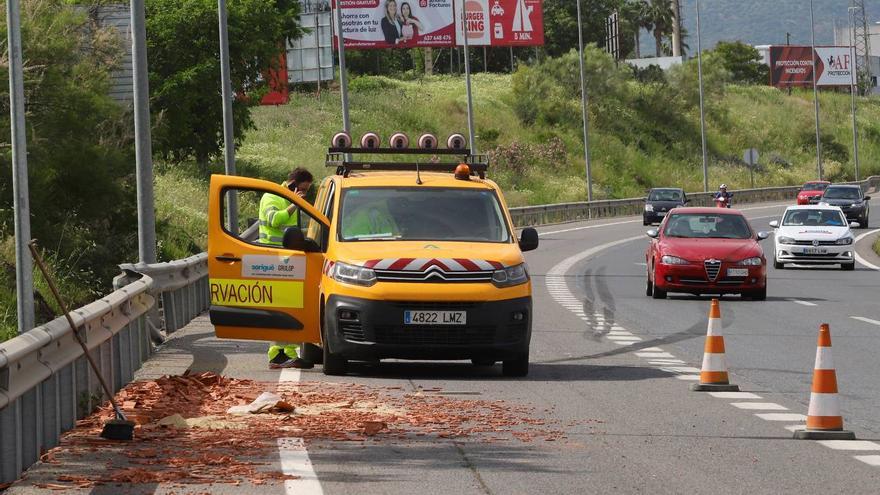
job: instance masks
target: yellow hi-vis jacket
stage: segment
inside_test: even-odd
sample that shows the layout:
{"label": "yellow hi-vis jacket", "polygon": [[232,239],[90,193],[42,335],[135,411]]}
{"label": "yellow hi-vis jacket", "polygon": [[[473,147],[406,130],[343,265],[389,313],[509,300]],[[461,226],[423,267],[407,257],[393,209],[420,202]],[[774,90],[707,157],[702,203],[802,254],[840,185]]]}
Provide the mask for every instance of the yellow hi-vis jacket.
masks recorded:
{"label": "yellow hi-vis jacket", "polygon": [[259,242],[264,244],[281,246],[285,229],[289,227],[298,227],[298,209],[295,209],[291,215],[287,210],[292,203],[282,197],[269,193],[265,193],[261,199],[259,209]]}

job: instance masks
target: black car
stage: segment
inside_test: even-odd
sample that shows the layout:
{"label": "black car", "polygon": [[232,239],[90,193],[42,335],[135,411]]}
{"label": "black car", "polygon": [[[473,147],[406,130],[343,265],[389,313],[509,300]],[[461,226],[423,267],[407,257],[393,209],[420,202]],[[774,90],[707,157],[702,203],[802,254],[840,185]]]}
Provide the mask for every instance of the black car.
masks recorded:
{"label": "black car", "polygon": [[830,185],[825,190],[818,204],[820,204],[840,207],[844,213],[848,221],[854,221],[858,222],[861,228],[867,228],[869,220],[869,204],[870,196],[864,196],[860,186],[856,185]]}
{"label": "black car", "polygon": [[674,208],[682,206],[689,202],[683,189],[677,188],[654,188],[649,191],[647,198],[643,214],[643,224],[648,225],[661,222],[668,212]]}

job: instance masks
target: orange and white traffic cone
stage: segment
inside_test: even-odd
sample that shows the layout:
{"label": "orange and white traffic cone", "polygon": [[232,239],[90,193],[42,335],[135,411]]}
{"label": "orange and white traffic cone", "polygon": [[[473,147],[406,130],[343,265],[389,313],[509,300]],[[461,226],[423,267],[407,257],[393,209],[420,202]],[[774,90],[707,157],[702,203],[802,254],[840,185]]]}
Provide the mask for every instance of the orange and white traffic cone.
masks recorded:
{"label": "orange and white traffic cone", "polygon": [[840,409],[835,369],[832,358],[830,329],[828,324],[821,324],[819,332],[810,400],[805,430],[795,430],[794,437],[798,439],[812,439],[816,440],[837,439],[855,439],[854,432],[843,430],[843,420]]}
{"label": "orange and white traffic cone", "polygon": [[739,391],[739,386],[730,384],[725,356],[724,340],[721,331],[722,323],[719,303],[718,299],[712,299],[709,315],[707,334],[699,383],[691,384],[691,391]]}

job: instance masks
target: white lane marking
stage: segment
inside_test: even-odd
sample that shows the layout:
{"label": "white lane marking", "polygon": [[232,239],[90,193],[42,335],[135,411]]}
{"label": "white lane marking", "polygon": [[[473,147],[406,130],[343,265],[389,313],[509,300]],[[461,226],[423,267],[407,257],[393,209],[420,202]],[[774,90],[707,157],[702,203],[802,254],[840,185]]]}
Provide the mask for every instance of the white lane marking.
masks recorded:
{"label": "white lane marking", "polygon": [[805,301],[800,300],[792,298],[790,298],[786,300],[790,302],[791,302],[805,306],[817,306],[817,304],[811,302]]}
{"label": "white lane marking", "polygon": [[[282,472],[286,475],[296,476],[299,478],[292,480],[284,480],[284,491],[286,495],[323,495],[323,491],[310,459],[303,438],[278,438],[279,459]],[[278,379],[279,383],[288,382],[301,382],[302,374],[300,369],[290,368],[281,369]]]}
{"label": "white lane marking", "polygon": [[619,345],[630,346],[636,343],[637,342],[629,341],[612,341],[612,343]]}
{"label": "white lane marking", "polygon": [[875,325],[880,326],[880,321],[868,318],[855,316],[850,316],[851,319],[853,319],[867,323]]}
{"label": "white lane marking", "polygon": [[672,372],[677,373],[698,373],[701,371],[699,368],[684,366],[673,366],[663,365],[660,369],[664,371]]}
{"label": "white lane marking", "polygon": [[789,409],[779,404],[764,402],[735,402],[730,404],[740,409],[748,410],[752,410],[785,411]]}
{"label": "white lane marking", "polygon": [[613,331],[609,331],[607,335],[612,336],[630,336],[634,335],[630,332],[626,331],[612,330]]}
{"label": "white lane marking", "polygon": [[855,247],[861,240],[870,235],[880,232],[880,229],[876,229],[871,231],[861,234],[855,238],[853,245],[853,253],[856,260],[861,264],[871,269],[876,270],[880,270],[880,266],[875,265],[862,258],[855,249]]}
{"label": "white lane marking", "polygon": [[602,227],[622,225],[627,224],[638,223],[638,220],[631,220],[627,221],[621,221],[601,224],[584,226],[560,230],[547,232],[539,232],[539,236],[550,235],[577,231],[598,228]]}
{"label": "white lane marking", "polygon": [[323,491],[312,464],[302,438],[278,438],[278,445],[282,472],[286,475],[299,477],[293,480],[285,480],[284,487],[286,495],[322,495]]}
{"label": "white lane marking", "polygon": [[762,397],[756,394],[748,392],[708,392],[712,397],[726,399],[762,399]]}
{"label": "white lane marking", "polygon": [[804,424],[796,424],[794,425],[789,425],[785,426],[785,429],[794,432],[799,431],[807,429],[806,428]]}
{"label": "white lane marking", "polygon": [[648,360],[649,364],[656,365],[677,365],[682,364],[680,365],[686,364],[685,361],[676,359],[659,359],[655,360]]}
{"label": "white lane marking", "polygon": [[675,375],[675,379],[676,378],[680,380],[696,381],[700,379],[700,375]]}
{"label": "white lane marking", "polygon": [[806,421],[806,416],[802,414],[792,413],[756,413],[755,415],[760,418],[769,421]]}
{"label": "white lane marking", "polygon": [[[629,224],[643,222],[640,218],[639,220],[631,220],[614,222],[592,225],[578,227],[548,232],[539,232],[539,236],[550,235],[597,228]],[[748,211],[764,209],[778,208],[787,205],[787,203],[782,203],[780,204],[776,204],[756,207],[742,208],[736,208],[740,211]],[[768,218],[766,217],[756,217],[759,218]]]}
{"label": "white lane marking", "polygon": [[675,358],[675,356],[670,353],[666,352],[636,352],[635,355],[639,357],[646,358]]}
{"label": "white lane marking", "polygon": [[645,262],[636,262],[633,264],[640,266],[647,266],[647,263]]}
{"label": "white lane marking", "polygon": [[636,342],[644,340],[639,337],[634,336],[614,335],[608,335],[605,337],[609,339],[609,340],[624,341],[631,341]]}
{"label": "white lane marking", "polygon": [[645,348],[641,349],[641,351],[648,352],[665,352],[662,348],[656,347],[647,347],[649,348]]}
{"label": "white lane marking", "polygon": [[869,441],[847,440],[819,440],[818,443],[835,450],[843,450],[866,451],[880,450],[880,444]]}
{"label": "white lane marking", "polygon": [[867,464],[873,466],[880,466],[880,455],[866,455],[864,456],[853,456],[854,458]]}

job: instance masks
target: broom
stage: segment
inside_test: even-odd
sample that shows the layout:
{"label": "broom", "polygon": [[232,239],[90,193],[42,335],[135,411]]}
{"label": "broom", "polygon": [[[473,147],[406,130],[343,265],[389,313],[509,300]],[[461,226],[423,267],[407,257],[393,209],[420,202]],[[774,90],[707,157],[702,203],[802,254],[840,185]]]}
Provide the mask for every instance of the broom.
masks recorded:
{"label": "broom", "polygon": [[64,302],[37,249],[36,240],[30,240],[29,247],[34,259],[48,284],[50,289],[64,314],[70,326],[75,339],[80,345],[89,364],[97,377],[115,412],[116,418],[105,423],[100,436],[111,440],[132,440],[135,423],[128,421],[116,402],[112,393],[92,357],[89,350],[80,336],[77,328]]}

